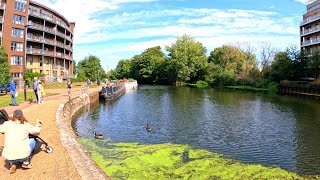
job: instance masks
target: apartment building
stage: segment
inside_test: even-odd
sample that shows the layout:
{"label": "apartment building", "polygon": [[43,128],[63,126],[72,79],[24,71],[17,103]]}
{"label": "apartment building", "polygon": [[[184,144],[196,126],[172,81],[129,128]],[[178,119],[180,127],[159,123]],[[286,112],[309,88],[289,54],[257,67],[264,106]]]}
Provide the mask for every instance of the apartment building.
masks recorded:
{"label": "apartment building", "polygon": [[73,77],[73,35],[75,24],[74,22],[70,22],[59,13],[39,3],[28,0],[2,0],[0,6],[0,17],[1,29],[0,27],[1,44],[4,45],[8,54],[8,60],[11,70],[11,74],[20,88],[25,84],[23,78],[24,73],[30,71],[44,74],[44,80],[49,82],[58,81]]}
{"label": "apartment building", "polygon": [[310,56],[315,49],[319,49],[320,51],[320,0],[317,0],[313,2],[306,6],[306,12],[303,16],[303,21],[300,25],[300,38],[301,50],[305,51]]}

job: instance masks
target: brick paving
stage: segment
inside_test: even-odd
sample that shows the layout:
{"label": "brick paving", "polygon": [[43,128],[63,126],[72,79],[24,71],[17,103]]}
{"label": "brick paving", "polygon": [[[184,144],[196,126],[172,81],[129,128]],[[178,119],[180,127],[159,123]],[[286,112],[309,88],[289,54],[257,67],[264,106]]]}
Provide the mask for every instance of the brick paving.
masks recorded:
{"label": "brick paving", "polygon": [[[43,124],[40,136],[43,139],[53,148],[53,153],[49,154],[44,151],[42,151],[34,155],[31,162],[34,168],[25,170],[20,168],[19,166],[15,174],[10,174],[4,158],[0,157],[0,179],[44,179],[48,180],[55,179],[68,179],[72,180],[83,179],[87,179],[80,176],[75,166],[72,162],[68,154],[67,150],[63,147],[60,139],[60,135],[59,130],[56,123],[56,112],[59,106],[69,100],[69,97],[67,93],[67,89],[47,89],[46,92],[48,93],[52,92],[60,94],[46,98],[44,103],[40,104],[26,102],[21,104],[18,106],[12,106],[2,107],[9,113],[7,114],[12,115],[13,111],[17,109],[21,109],[27,119],[31,124],[35,124],[36,120],[37,119],[41,120]],[[72,89],[71,98],[79,94],[80,94],[80,89]],[[0,138],[0,147],[3,147],[4,139],[3,135],[1,133]],[[96,90],[94,89],[90,89],[90,92]]]}

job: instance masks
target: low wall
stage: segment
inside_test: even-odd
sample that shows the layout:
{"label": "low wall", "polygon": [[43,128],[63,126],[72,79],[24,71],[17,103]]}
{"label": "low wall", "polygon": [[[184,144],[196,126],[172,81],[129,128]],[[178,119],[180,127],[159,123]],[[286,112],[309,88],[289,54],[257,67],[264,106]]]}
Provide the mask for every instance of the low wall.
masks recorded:
{"label": "low wall", "polygon": [[91,158],[87,151],[78,140],[73,131],[71,124],[72,117],[77,111],[83,107],[87,106],[96,101],[99,100],[99,92],[94,92],[88,95],[84,94],[80,95],[71,99],[67,102],[65,104],[61,104],[58,109],[56,113],[56,119],[58,128],[60,132],[61,141],[63,146],[67,149],[67,151],[77,170],[82,179],[87,180],[91,180],[112,179],[107,177],[105,173],[101,170]]}

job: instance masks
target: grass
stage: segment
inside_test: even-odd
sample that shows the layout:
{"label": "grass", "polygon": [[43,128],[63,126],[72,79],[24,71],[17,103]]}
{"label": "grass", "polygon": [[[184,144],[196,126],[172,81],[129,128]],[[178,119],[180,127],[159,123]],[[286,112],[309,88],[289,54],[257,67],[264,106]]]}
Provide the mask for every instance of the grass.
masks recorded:
{"label": "grass", "polygon": [[136,143],[112,143],[105,140],[97,140],[80,138],[80,142],[85,146],[94,160],[107,175],[115,179],[199,179],[203,180],[210,179],[304,179],[304,178],[292,172],[287,171],[277,167],[267,167],[260,165],[254,165],[246,164],[230,159],[225,158],[223,155],[192,147],[188,145],[174,144],[166,144],[144,145]]}
{"label": "grass", "polygon": [[[11,103],[11,96],[8,92],[8,94],[1,93],[3,94],[0,94],[0,108],[5,106],[9,106]],[[19,92],[19,94],[17,98],[17,103],[19,104],[24,102],[24,96],[23,92]],[[27,102],[28,100],[32,95],[33,100],[37,99],[36,98],[34,92],[27,92]],[[46,93],[48,97],[49,96],[58,95],[55,93]]]}
{"label": "grass", "polygon": [[[46,89],[67,89],[67,87],[66,83],[57,83],[55,84],[45,84],[44,87]],[[75,82],[73,83],[72,84],[72,88],[75,88],[83,86],[87,86],[86,82]],[[96,87],[96,84],[92,83],[91,82],[91,87]]]}
{"label": "grass", "polygon": [[249,86],[224,86],[224,88],[234,89],[241,90],[246,90],[260,92],[266,92],[269,90],[265,88],[257,88]]}

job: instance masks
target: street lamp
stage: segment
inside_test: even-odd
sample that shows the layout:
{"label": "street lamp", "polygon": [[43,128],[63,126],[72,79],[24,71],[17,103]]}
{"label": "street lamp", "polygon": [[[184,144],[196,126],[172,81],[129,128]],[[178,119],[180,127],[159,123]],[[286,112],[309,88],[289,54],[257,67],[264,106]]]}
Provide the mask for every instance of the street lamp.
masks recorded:
{"label": "street lamp", "polygon": [[25,47],[24,51],[25,49],[24,58],[24,72],[23,70],[24,74],[24,78],[23,76],[24,82],[24,101],[28,100],[27,99],[26,88],[26,81],[25,76],[26,70],[27,54],[26,56],[27,52],[27,28],[32,26],[30,25],[26,24],[28,25],[23,26],[25,27],[24,39],[25,37],[24,41],[25,39]]}

